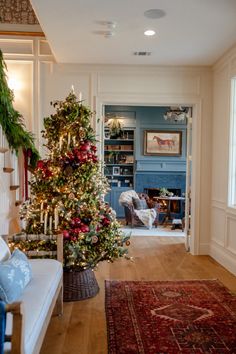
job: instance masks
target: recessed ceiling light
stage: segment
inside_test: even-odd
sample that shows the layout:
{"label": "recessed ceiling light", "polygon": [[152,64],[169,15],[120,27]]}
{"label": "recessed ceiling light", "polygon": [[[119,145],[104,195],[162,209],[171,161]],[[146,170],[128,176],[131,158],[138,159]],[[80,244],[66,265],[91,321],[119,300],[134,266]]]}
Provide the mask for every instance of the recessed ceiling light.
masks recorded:
{"label": "recessed ceiling light", "polygon": [[144,33],[144,35],[148,36],[152,36],[155,35],[156,32],[153,30],[146,30]]}
{"label": "recessed ceiling light", "polygon": [[165,16],[166,14],[163,10],[159,9],[150,9],[146,11],[145,10],[144,15],[145,17],[153,19],[157,19]]}

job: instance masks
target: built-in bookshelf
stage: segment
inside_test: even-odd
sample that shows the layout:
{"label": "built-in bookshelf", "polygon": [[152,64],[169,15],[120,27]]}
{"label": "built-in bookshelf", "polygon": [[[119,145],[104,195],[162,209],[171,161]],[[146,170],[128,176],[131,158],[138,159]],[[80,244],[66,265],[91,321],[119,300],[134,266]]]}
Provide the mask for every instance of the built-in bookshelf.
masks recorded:
{"label": "built-in bookshelf", "polygon": [[134,168],[135,164],[134,151],[134,129],[125,128],[118,137],[111,137],[109,134],[109,130],[105,128],[104,137],[105,135],[104,144],[104,175],[107,177],[111,187],[133,187],[134,181]]}

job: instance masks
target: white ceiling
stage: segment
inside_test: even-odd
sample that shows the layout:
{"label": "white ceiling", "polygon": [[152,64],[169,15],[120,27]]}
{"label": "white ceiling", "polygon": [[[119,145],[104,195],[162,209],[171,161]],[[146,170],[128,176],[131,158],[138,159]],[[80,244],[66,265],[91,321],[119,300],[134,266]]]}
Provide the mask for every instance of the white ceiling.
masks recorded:
{"label": "white ceiling", "polygon": [[[31,0],[32,5],[57,61],[63,63],[110,64],[135,64],[158,65],[211,65],[228,49],[236,42],[236,0],[67,0]],[[108,30],[107,26],[100,22],[104,21],[115,21],[117,25],[114,31],[115,35],[109,38],[95,32]],[[144,12],[150,9],[163,9],[167,16],[157,19],[149,19],[144,16]],[[146,37],[142,34],[147,27],[155,30],[157,35],[153,37]],[[136,51],[151,51],[151,56],[142,57],[132,55]]]}

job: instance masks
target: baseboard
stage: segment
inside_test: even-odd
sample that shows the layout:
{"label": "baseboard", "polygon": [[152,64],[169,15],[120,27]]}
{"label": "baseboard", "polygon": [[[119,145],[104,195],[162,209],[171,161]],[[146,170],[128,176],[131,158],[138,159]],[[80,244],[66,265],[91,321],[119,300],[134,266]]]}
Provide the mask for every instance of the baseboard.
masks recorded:
{"label": "baseboard", "polygon": [[223,248],[223,247],[217,244],[212,241],[210,245],[210,250],[209,255],[213,258],[228,270],[236,276],[236,266],[235,268],[236,260],[236,256],[231,253]]}
{"label": "baseboard", "polygon": [[199,247],[199,253],[197,254],[202,255],[209,255],[210,246],[209,243],[201,243]]}

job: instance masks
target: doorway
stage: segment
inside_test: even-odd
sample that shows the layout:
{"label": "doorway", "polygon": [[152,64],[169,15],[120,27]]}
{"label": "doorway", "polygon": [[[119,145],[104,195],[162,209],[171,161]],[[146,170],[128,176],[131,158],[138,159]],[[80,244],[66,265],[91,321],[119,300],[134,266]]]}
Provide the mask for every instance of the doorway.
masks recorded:
{"label": "doorway", "polygon": [[[174,195],[185,198],[185,203],[181,203],[181,212],[177,213],[175,219],[181,219],[185,218],[184,225],[186,237],[186,249],[190,248],[190,229],[191,225],[190,221],[190,194],[192,163],[191,164],[192,156],[192,131],[191,114],[185,117],[185,120],[179,121],[164,120],[164,114],[171,108],[168,106],[127,106],[119,105],[107,104],[103,106],[104,116],[116,118],[120,120],[123,125],[124,129],[128,129],[135,130],[135,156],[134,181],[133,188],[141,193],[148,188],[166,188],[170,193],[173,190],[179,190]],[[156,156],[144,156],[144,133],[149,130],[171,132],[180,132],[182,145],[181,152],[178,156],[170,156],[163,154]],[[109,200],[115,210],[119,208],[118,201],[118,197],[121,192],[114,188],[113,193],[117,197]],[[118,180],[117,175],[112,187],[116,187],[115,184]],[[102,128],[102,135],[104,138],[104,125]],[[188,106],[189,110],[192,112],[192,107]],[[104,144],[102,149],[104,157]],[[178,201],[176,205],[180,206]]]}

